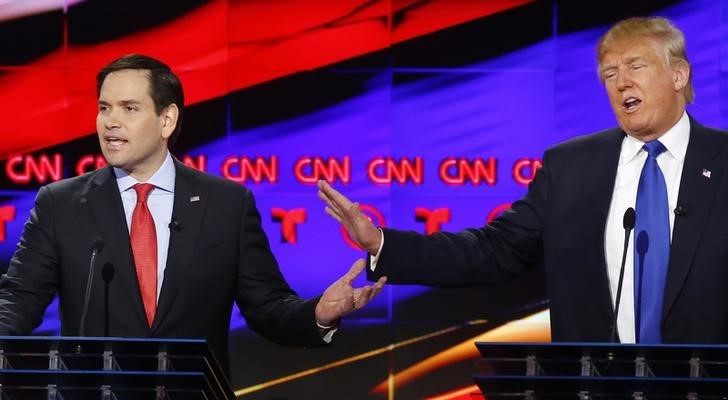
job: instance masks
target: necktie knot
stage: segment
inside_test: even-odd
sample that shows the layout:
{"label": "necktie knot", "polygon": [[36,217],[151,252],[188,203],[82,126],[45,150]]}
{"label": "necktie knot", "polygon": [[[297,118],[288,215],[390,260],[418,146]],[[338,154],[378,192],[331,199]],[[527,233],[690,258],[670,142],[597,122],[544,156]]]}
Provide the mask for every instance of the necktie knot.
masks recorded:
{"label": "necktie knot", "polygon": [[146,183],[140,183],[133,186],[133,188],[137,194],[137,203],[142,203],[146,202],[150,192],[156,187],[152,184]]}
{"label": "necktie knot", "polygon": [[648,153],[648,157],[656,158],[658,156],[666,150],[665,146],[657,140],[652,140],[654,141],[647,142],[643,145],[643,149]]}

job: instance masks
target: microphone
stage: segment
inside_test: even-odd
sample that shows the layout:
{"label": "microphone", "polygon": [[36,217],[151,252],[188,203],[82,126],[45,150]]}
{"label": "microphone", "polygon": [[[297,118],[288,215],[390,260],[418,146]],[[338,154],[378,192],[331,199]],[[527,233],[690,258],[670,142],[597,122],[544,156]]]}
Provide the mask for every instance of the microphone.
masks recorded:
{"label": "microphone", "polygon": [[175,232],[180,232],[182,228],[182,227],[174,216],[173,216],[171,221],[168,226],[169,230]]}
{"label": "microphone", "polygon": [[679,204],[678,204],[674,210],[674,214],[677,216],[683,216],[687,215],[687,210],[683,205]]}
{"label": "microphone", "polygon": [[[87,316],[90,299],[91,289],[95,269],[94,267],[97,255],[104,249],[104,241],[99,237],[95,237],[92,241],[90,248],[91,252],[89,267],[85,292],[84,296],[84,300],[79,329],[79,336],[84,336],[86,315]],[[80,354],[81,348],[79,344],[76,351]]]}
{"label": "microphone", "polygon": [[115,271],[113,264],[108,262],[103,265],[101,272],[104,283],[104,336],[109,338],[109,292],[110,284],[114,277]]}
{"label": "microphone", "polygon": [[616,332],[618,315],[624,276],[625,265],[630,235],[635,226],[636,216],[634,208],[630,207],[624,212],[623,222],[623,226],[625,230],[625,236],[618,285],[618,287],[615,304],[615,310],[610,338],[610,342],[613,343],[616,341]]}

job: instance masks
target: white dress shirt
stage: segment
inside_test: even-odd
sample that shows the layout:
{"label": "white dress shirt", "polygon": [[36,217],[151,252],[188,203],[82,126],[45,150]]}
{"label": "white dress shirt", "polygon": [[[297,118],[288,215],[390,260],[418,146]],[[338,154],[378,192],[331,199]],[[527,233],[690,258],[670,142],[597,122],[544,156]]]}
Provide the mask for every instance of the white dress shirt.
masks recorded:
{"label": "white dress shirt", "polygon": [[137,195],[133,187],[138,183],[149,183],[155,186],[148,197],[147,204],[154,220],[157,238],[157,301],[161,291],[167,259],[170,237],[169,225],[172,220],[176,171],[169,151],[164,162],[149,180],[145,182],[140,182],[119,168],[114,168],[125,214],[128,229],[130,233],[133,211],[136,205]]}
{"label": "white dress shirt", "polygon": [[[605,254],[613,306],[616,300],[624,241],[623,215],[626,209],[635,206],[639,180],[643,166],[647,158],[647,153],[642,148],[644,142],[627,135],[622,144],[614,188],[605,229]],[[680,120],[662,136],[658,140],[666,147],[666,151],[657,156],[657,161],[666,181],[669,209],[670,235],[671,239],[675,218],[674,209],[676,208],[683,166],[690,135],[690,121],[685,111]],[[634,234],[630,238],[627,253],[617,326],[621,343],[635,343],[634,298]]]}

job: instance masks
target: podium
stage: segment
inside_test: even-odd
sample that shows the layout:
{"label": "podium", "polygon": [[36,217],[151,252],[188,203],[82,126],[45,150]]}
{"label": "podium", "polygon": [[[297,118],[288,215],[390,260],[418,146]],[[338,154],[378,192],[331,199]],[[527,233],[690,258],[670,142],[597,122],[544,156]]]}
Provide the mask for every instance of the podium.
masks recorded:
{"label": "podium", "polygon": [[476,359],[479,372],[473,379],[487,399],[577,399],[581,400],[598,399],[632,399],[636,400],[669,399],[726,399],[728,395],[728,345],[645,345],[602,343],[561,343],[545,344],[523,343],[488,343],[480,342],[475,344],[483,357]]}
{"label": "podium", "polygon": [[0,400],[33,399],[62,400],[91,399],[113,400],[136,399],[174,400],[201,399],[236,399],[224,374],[204,340],[65,337],[0,337]]}

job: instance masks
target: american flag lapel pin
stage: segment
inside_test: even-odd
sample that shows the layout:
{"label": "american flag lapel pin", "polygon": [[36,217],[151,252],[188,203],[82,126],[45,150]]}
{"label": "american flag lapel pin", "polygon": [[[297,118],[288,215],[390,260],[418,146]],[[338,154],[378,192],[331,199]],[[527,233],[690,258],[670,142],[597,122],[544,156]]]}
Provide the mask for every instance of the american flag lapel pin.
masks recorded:
{"label": "american flag lapel pin", "polygon": [[200,201],[200,196],[196,195],[190,197],[190,201],[191,203]]}
{"label": "american flag lapel pin", "polygon": [[702,171],[702,176],[709,179],[711,178],[711,171],[705,168],[703,168]]}

